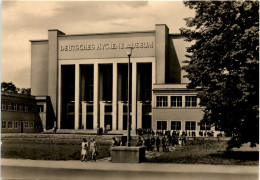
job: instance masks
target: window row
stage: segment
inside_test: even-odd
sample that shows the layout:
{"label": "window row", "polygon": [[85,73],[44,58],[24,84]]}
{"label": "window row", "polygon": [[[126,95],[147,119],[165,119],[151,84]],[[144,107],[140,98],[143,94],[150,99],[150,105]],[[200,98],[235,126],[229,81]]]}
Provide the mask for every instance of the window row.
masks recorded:
{"label": "window row", "polygon": [[[10,129],[14,128],[12,129],[18,129],[18,121],[2,121],[2,128],[6,128]],[[34,128],[34,122],[32,122],[24,121],[23,126],[24,124],[24,128]]]}
{"label": "window row", "polygon": [[35,108],[36,109],[34,105],[30,104],[17,103],[7,102],[1,102],[1,110],[14,111],[29,112],[35,112]]}
{"label": "window row", "polygon": [[[183,96],[170,96],[170,102],[171,100],[170,105],[172,107],[181,107],[183,106],[182,97]],[[156,96],[156,107],[168,107],[168,96]],[[185,96],[185,107],[197,107],[197,96]]]}
{"label": "window row", "polygon": [[[196,121],[185,121],[185,130],[196,130]],[[171,130],[176,130],[174,131],[181,130],[181,121],[171,121],[170,131]],[[167,121],[157,121],[157,130],[167,130]],[[204,124],[200,124],[200,130],[211,130],[211,125],[208,123],[202,123]]]}

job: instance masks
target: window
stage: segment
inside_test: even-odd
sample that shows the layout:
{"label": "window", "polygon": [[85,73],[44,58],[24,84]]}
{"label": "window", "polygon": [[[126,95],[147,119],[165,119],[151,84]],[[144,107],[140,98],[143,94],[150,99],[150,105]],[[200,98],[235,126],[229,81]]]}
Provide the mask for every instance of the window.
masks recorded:
{"label": "window", "polygon": [[32,128],[34,127],[34,122],[30,122],[29,127]]}
{"label": "window", "polygon": [[167,101],[168,97],[166,96],[157,96],[156,99],[157,97],[156,101],[157,99],[157,105],[155,106],[160,107],[167,107],[168,105],[168,99]]}
{"label": "window", "polygon": [[157,121],[157,130],[167,130],[167,121]]}
{"label": "window", "polygon": [[12,128],[12,121],[8,121],[8,128]]}
{"label": "window", "polygon": [[25,121],[24,124],[25,128],[28,128],[28,121]]}
{"label": "window", "polygon": [[23,104],[19,104],[19,111],[21,111],[21,113],[24,109],[24,108]]}
{"label": "window", "polygon": [[6,128],[6,121],[2,121],[2,128]]}
{"label": "window", "polygon": [[105,108],[105,112],[112,112],[112,105],[106,105]]}
{"label": "window", "polygon": [[196,130],[196,121],[186,121],[185,124],[185,130]]}
{"label": "window", "polygon": [[13,110],[13,104],[12,103],[8,103],[8,110],[11,111]]}
{"label": "window", "polygon": [[6,110],[6,104],[7,103],[3,102],[1,104],[1,110]]}
{"label": "window", "polygon": [[37,111],[40,112],[44,112],[44,105],[37,105]]}
{"label": "window", "polygon": [[208,123],[203,123],[201,124],[200,125],[200,130],[210,130],[211,129],[211,125]]}
{"label": "window", "polygon": [[28,106],[25,106],[24,108],[25,112],[28,112]]}
{"label": "window", "polygon": [[171,130],[181,130],[181,121],[171,121]]}
{"label": "window", "polygon": [[188,107],[197,107],[197,97],[195,96],[186,96],[185,99],[185,106]]}
{"label": "window", "polygon": [[14,124],[14,128],[17,129],[18,127],[18,122],[17,121],[13,122]]}
{"label": "window", "polygon": [[182,96],[171,96],[171,106],[174,107],[182,107]]}
{"label": "window", "polygon": [[18,107],[17,103],[14,103],[13,106],[13,110],[16,111],[17,111],[17,107]]}

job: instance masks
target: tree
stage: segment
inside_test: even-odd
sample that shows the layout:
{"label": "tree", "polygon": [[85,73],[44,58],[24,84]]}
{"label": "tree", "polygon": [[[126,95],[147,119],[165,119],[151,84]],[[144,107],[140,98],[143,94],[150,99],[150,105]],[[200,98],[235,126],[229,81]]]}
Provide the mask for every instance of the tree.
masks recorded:
{"label": "tree", "polygon": [[31,95],[31,88],[19,88],[15,86],[12,82],[2,82],[1,85],[1,90],[5,92],[12,92],[21,94],[30,95]]}
{"label": "tree", "polygon": [[27,95],[31,95],[31,88],[21,88],[20,93],[23,94]]}
{"label": "tree", "polygon": [[228,148],[239,147],[244,143],[251,142],[251,147],[259,142],[259,53],[259,1],[225,1],[203,2],[187,1],[183,3],[190,8],[195,10],[195,17],[191,18],[186,18],[186,23],[189,28],[182,28],[181,31],[184,36],[186,41],[194,42],[191,46],[187,48],[187,59],[183,62],[188,64],[182,68],[187,72],[187,77],[190,81],[187,88],[201,87],[201,91],[198,95],[201,100],[201,105],[205,106],[204,115],[202,122],[207,122],[218,127],[226,133],[232,136]]}
{"label": "tree", "polygon": [[1,85],[1,90],[5,92],[13,92],[17,93],[18,92],[18,88],[11,82],[6,83],[8,82],[2,82]]}

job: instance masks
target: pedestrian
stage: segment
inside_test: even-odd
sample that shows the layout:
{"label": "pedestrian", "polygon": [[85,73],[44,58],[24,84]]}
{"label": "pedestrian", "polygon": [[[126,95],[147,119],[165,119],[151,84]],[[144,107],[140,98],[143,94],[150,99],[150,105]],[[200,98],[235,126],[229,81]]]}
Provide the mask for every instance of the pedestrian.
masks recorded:
{"label": "pedestrian", "polygon": [[103,128],[101,126],[100,128],[100,133],[101,137],[103,133]]}
{"label": "pedestrian", "polygon": [[166,150],[166,139],[164,135],[162,139],[163,152],[167,151]]}
{"label": "pedestrian", "polygon": [[85,161],[86,162],[87,161],[86,156],[88,148],[88,143],[86,139],[83,139],[81,145],[81,153],[82,159],[81,157],[81,162]]}
{"label": "pedestrian", "polygon": [[160,142],[159,136],[157,136],[156,142],[157,152],[159,152]]}
{"label": "pedestrian", "polygon": [[143,146],[143,142],[141,137],[139,135],[138,140],[138,141],[136,145],[137,146]]}
{"label": "pedestrian", "polygon": [[169,152],[170,140],[168,137],[166,140],[166,149],[165,147],[166,152]]}
{"label": "pedestrian", "polygon": [[182,145],[185,146],[186,144],[186,137],[184,132],[182,135]]}
{"label": "pedestrian", "polygon": [[117,142],[115,137],[113,137],[112,140],[112,146],[117,146],[118,144],[118,142]]}
{"label": "pedestrian", "polygon": [[182,147],[182,136],[179,136],[178,141],[179,147]]}
{"label": "pedestrian", "polygon": [[96,143],[94,138],[93,138],[90,143],[90,147],[91,155],[92,156],[91,160],[96,161],[97,151]]}
{"label": "pedestrian", "polygon": [[151,140],[151,150],[154,151],[155,145],[155,139],[154,135],[152,135]]}
{"label": "pedestrian", "polygon": [[97,134],[98,136],[100,131],[99,128],[99,124],[97,124]]}

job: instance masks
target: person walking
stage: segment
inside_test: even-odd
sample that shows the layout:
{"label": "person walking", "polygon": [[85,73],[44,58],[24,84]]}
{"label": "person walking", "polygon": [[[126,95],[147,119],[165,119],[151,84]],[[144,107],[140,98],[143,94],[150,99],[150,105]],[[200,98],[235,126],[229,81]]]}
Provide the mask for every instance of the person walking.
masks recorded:
{"label": "person walking", "polygon": [[91,160],[96,161],[97,149],[95,139],[93,138],[90,143],[90,147],[91,155],[92,156]]}
{"label": "person walking", "polygon": [[157,152],[159,152],[160,142],[159,136],[157,136],[156,142]]}
{"label": "person walking", "polygon": [[87,161],[86,156],[88,148],[88,143],[86,139],[83,139],[81,145],[81,153],[82,159],[81,157],[81,162],[85,161],[86,162]]}

